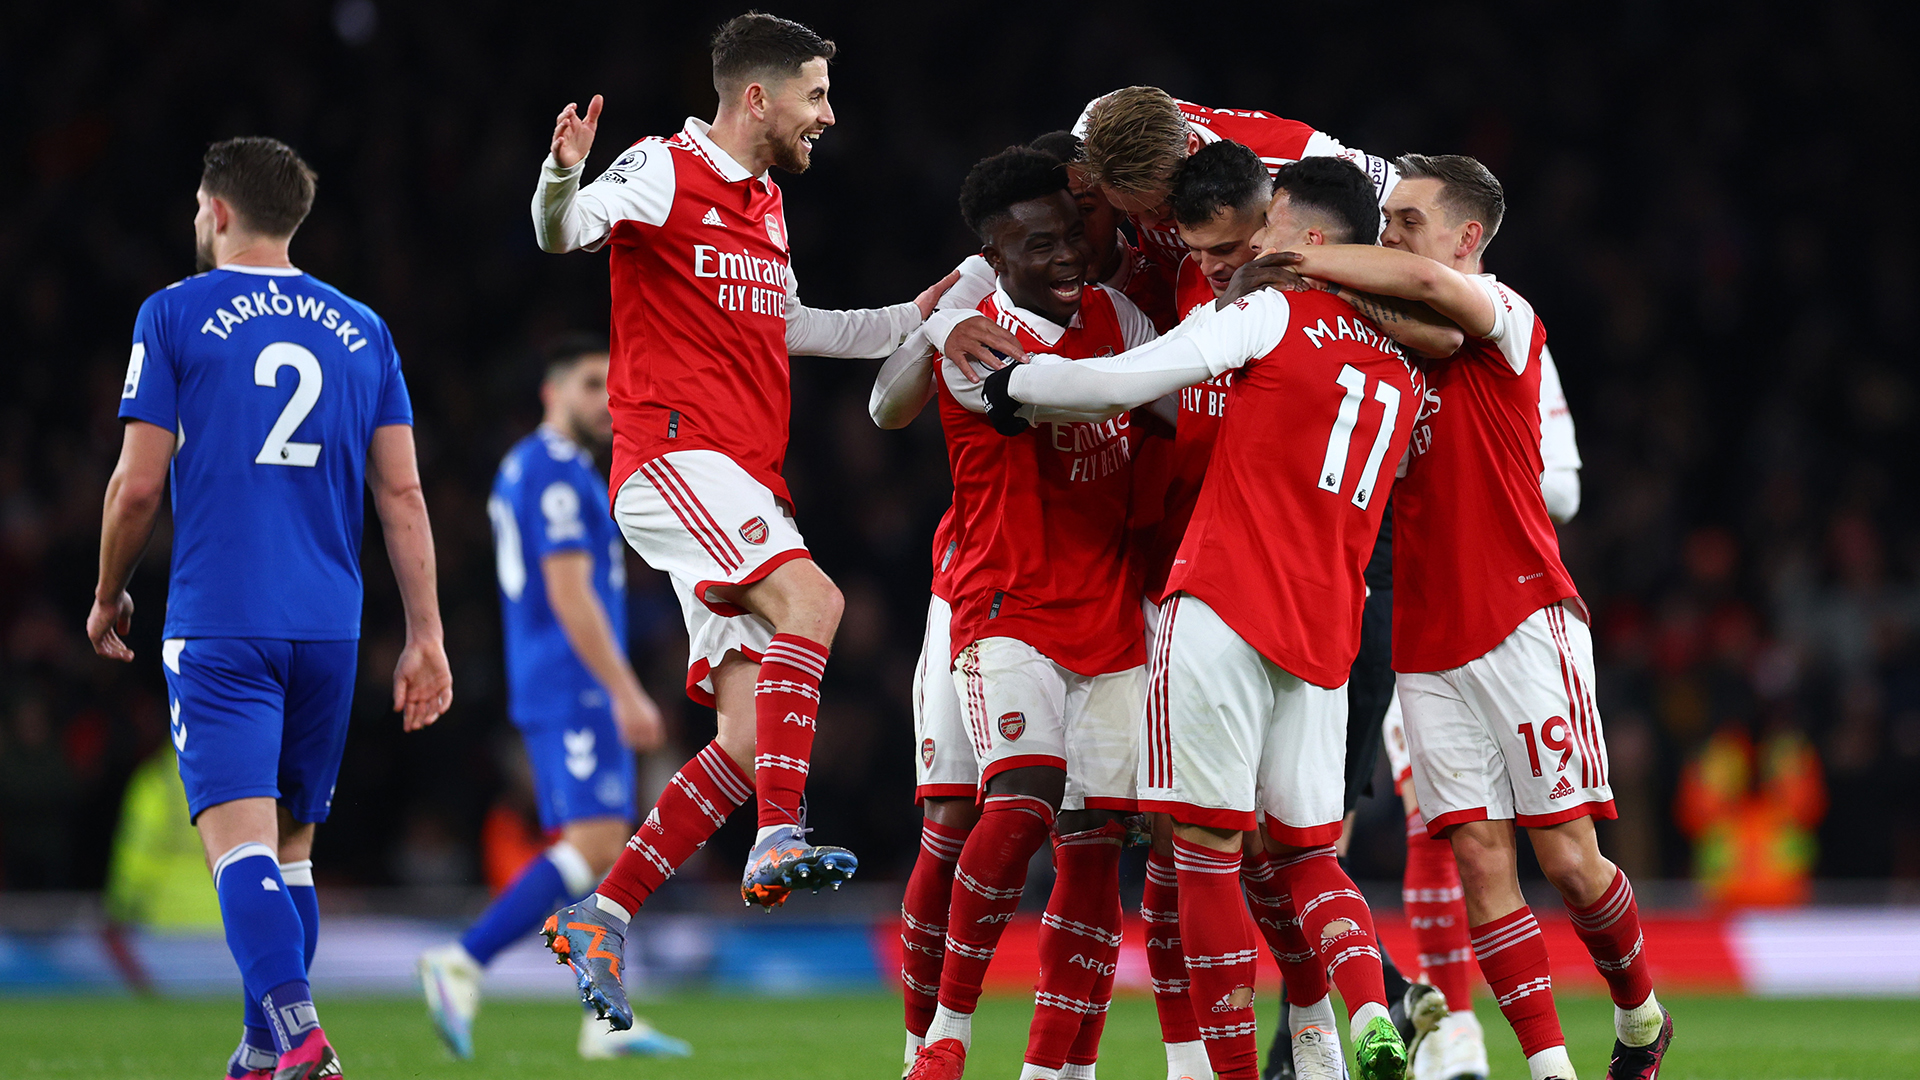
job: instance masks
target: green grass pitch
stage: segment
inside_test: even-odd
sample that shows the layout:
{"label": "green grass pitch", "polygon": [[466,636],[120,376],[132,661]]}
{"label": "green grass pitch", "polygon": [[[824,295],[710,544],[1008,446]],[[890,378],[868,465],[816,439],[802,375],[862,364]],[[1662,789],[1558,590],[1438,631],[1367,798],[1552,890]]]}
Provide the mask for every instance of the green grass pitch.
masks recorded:
{"label": "green grass pitch", "polygon": [[[342,1054],[346,1079],[517,1080],[642,1077],[652,1080],[893,1080],[900,1074],[900,1008],[886,995],[760,998],[699,995],[644,1001],[638,1010],[658,1027],[696,1044],[691,1060],[583,1062],[573,1053],[579,1013],[561,1002],[488,1001],[476,1029],[477,1060],[455,1063],[441,1050],[417,999],[323,1000],[321,1018]],[[1795,1001],[1677,996],[1667,1003],[1676,1016],[1677,1042],[1662,1076],[1668,1080],[1883,1080],[1920,1077],[1920,1010],[1913,1001]],[[216,1080],[238,1034],[237,1002],[66,998],[0,998],[0,1075],[13,1080],[78,1077],[124,1080]],[[1099,1070],[1103,1080],[1161,1080],[1165,1071],[1153,1006],[1146,997],[1126,996],[1113,1002]],[[1018,1073],[1031,1001],[1001,996],[982,1002],[968,1074],[981,1080],[1007,1080]],[[1610,1009],[1605,999],[1562,997],[1561,1007],[1576,1065],[1587,1080],[1602,1079],[1611,1040]],[[1526,1080],[1517,1045],[1499,1014],[1481,1001],[1495,1080]],[[1262,1025],[1272,1022],[1270,1001],[1262,1001]]]}

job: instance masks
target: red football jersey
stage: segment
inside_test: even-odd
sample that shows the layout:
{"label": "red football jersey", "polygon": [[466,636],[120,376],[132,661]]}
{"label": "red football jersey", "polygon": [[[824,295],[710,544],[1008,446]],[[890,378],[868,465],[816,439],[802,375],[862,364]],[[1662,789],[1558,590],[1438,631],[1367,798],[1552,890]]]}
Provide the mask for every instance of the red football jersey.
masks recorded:
{"label": "red football jersey", "polygon": [[[1241,143],[1254,151],[1273,174],[1282,166],[1309,156],[1334,156],[1353,162],[1373,180],[1380,200],[1384,200],[1399,176],[1388,160],[1352,150],[1304,122],[1286,119],[1258,110],[1214,109],[1175,99],[1180,112],[1203,145],[1224,139]],[[1157,262],[1170,269],[1177,266],[1188,251],[1170,227],[1145,228],[1135,219],[1143,249]],[[1084,138],[1088,112],[1099,99],[1094,99],[1082,113],[1072,132]]]}
{"label": "red football jersey", "polygon": [[1419,410],[1409,465],[1395,500],[1393,660],[1397,672],[1431,672],[1459,666],[1491,651],[1536,610],[1579,595],[1560,558],[1557,537],[1542,494],[1541,356],[1546,328],[1525,299],[1487,274],[1474,278],[1493,301],[1497,322],[1487,339],[1470,339],[1452,358],[1427,366],[1427,389]]}
{"label": "red football jersey", "polygon": [[726,454],[782,500],[790,499],[781,473],[789,432],[790,381],[786,334],[790,262],[781,191],[768,175],[755,177],[715,146],[693,121],[671,138],[643,138],[612,164],[590,187],[619,213],[608,236],[611,301],[609,400],[615,426],[610,489],[614,493],[640,464],[668,451],[709,448]]}
{"label": "red football jersey", "polygon": [[1105,284],[1120,291],[1150,319],[1158,333],[1165,333],[1180,321],[1180,311],[1176,306],[1174,276],[1168,267],[1154,260],[1136,245],[1129,241],[1123,243],[1121,266]]}
{"label": "red football jersey", "polygon": [[[1179,392],[1179,420],[1168,459],[1161,523],[1147,559],[1146,594],[1158,601],[1167,594],[1166,582],[1198,498],[1236,372],[1229,370]],[[1190,255],[1180,263],[1174,301],[1183,321],[1216,301],[1213,289]]]}
{"label": "red football jersey", "polygon": [[930,592],[951,605],[954,596],[953,583],[958,567],[959,537],[955,509],[951,504],[939,522],[934,535],[932,553],[933,571]]}
{"label": "red football jersey", "polygon": [[1198,596],[1261,655],[1301,679],[1329,689],[1345,685],[1359,645],[1365,588],[1363,577],[1423,390],[1420,375],[1393,344],[1345,302],[1327,293],[1261,290],[1212,315],[1189,336],[1215,372],[1238,369],[1203,487],[1168,581],[1168,590]]}
{"label": "red football jersey", "polygon": [[[1128,412],[1104,422],[1042,423],[1012,439],[997,434],[985,418],[962,407],[942,380],[936,380],[953,481],[960,568],[953,585],[951,639],[954,654],[985,636],[1021,639],[1066,669],[1089,676],[1133,668],[1145,662],[1138,568],[1131,559],[1128,537],[1135,432]],[[1121,295],[1103,286],[1088,286],[1073,324],[1064,328],[1018,306],[999,288],[977,308],[1013,333],[1026,351],[1074,359],[1118,354],[1155,336],[1146,318]]]}

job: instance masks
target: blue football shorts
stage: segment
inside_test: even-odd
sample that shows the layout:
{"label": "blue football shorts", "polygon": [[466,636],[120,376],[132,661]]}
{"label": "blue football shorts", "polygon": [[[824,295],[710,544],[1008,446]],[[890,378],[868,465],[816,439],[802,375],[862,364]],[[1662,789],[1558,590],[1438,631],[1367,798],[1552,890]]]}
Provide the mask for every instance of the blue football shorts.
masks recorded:
{"label": "blue football shorts", "polygon": [[620,742],[609,705],[582,706],[560,716],[516,720],[528,752],[542,827],[553,831],[571,822],[590,818],[617,817],[633,822],[636,808],[636,772],[633,752]]}
{"label": "blue football shorts", "polygon": [[171,715],[171,732],[193,819],[209,807],[241,798],[268,797],[278,800],[299,822],[319,822],[327,818],[347,736],[357,667],[358,641],[295,641],[242,638],[178,638],[165,640],[162,653]]}

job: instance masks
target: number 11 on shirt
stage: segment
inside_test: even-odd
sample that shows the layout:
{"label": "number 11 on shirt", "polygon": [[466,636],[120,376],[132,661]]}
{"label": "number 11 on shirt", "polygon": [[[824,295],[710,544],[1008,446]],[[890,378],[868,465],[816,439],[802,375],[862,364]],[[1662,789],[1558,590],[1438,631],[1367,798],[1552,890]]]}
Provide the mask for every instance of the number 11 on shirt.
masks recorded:
{"label": "number 11 on shirt", "polygon": [[[1353,432],[1365,393],[1366,375],[1349,363],[1343,366],[1335,382],[1345,390],[1329,439],[1318,486],[1323,490],[1338,494],[1342,487]],[[1351,501],[1358,509],[1367,509],[1393,431],[1401,396],[1399,389],[1381,380],[1377,385],[1374,396],[1384,407],[1381,421]]]}

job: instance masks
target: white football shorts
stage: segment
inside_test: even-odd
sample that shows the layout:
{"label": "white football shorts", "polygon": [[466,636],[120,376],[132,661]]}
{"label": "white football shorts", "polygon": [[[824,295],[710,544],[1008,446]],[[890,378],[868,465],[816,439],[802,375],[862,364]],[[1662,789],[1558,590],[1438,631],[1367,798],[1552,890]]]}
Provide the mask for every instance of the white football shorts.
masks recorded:
{"label": "white football shorts", "polygon": [[1342,823],[1348,706],[1346,688],[1325,689],[1293,676],[1256,651],[1199,598],[1179,592],[1163,603],[1145,704],[1138,786],[1141,809],[1168,812],[1178,822],[1223,829],[1253,830],[1264,816],[1267,833],[1283,844],[1312,848],[1338,839]]}
{"label": "white football shorts", "polygon": [[1408,749],[1403,709],[1397,691],[1390,699],[1382,721],[1382,743],[1388,758],[1396,794],[1404,792],[1411,781],[1411,761]]}
{"label": "white football shorts", "polygon": [[914,672],[913,692],[916,756],[916,801],[932,797],[976,797],[979,787],[979,766],[951,673],[950,625],[951,611],[949,603],[937,595],[931,595],[922,647]]}
{"label": "white football shorts", "polygon": [[711,672],[730,650],[758,663],[775,632],[770,622],[722,600],[712,591],[718,587],[756,582],[791,560],[811,557],[791,515],[769,490],[725,454],[702,449],[670,452],[645,462],[622,484],[613,502],[613,515],[628,543],[650,566],[668,574],[681,605],[689,639],[687,693],[696,703],[714,705]]}
{"label": "white football shorts", "polygon": [[1524,827],[1547,827],[1582,816],[1615,818],[1604,737],[1595,700],[1591,637],[1587,626],[1562,603],[1537,610],[1496,648],[1462,666],[1438,672],[1397,675],[1398,695],[1403,711],[1416,795],[1433,837],[1464,821],[1509,819]]}
{"label": "white football shorts", "polygon": [[1106,809],[1130,812],[1135,808],[1138,722],[1145,679],[1145,666],[1091,676],[1078,674],[1058,665],[1022,640],[995,636],[971,643],[954,661],[952,677],[980,765],[980,785],[1006,770],[1030,766],[1065,768],[1067,777],[1062,810]]}

